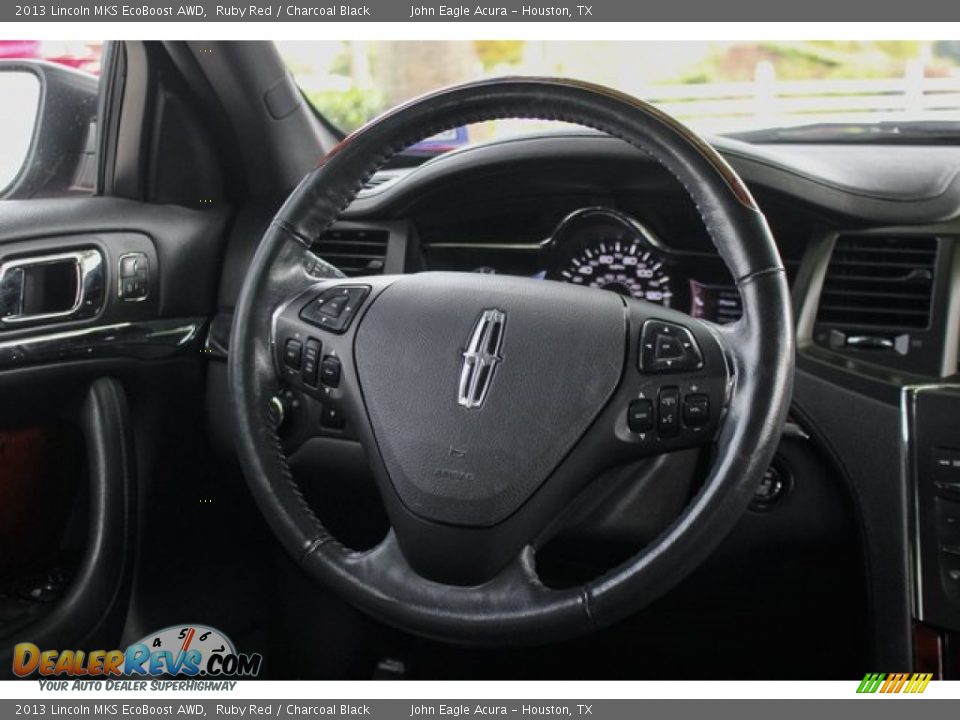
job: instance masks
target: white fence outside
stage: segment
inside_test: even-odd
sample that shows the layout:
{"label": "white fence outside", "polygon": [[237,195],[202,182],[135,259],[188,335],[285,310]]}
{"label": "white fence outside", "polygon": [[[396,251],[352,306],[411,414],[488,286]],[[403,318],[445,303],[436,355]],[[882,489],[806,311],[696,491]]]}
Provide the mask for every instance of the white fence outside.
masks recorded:
{"label": "white fence outside", "polygon": [[[744,82],[664,85],[659,84],[641,85],[622,81],[617,84],[621,90],[652,103],[703,133],[714,134],[820,123],[867,123],[879,121],[931,120],[960,121],[960,76],[925,78],[921,63],[910,64],[901,78],[833,80],[777,80],[771,64],[763,61],[757,65],[754,81]],[[556,124],[525,120],[500,120],[491,124],[495,130],[469,130],[474,141],[550,128]]]}
{"label": "white fence outside", "polygon": [[879,120],[899,120],[936,119],[960,121],[960,77],[934,78],[924,77],[922,64],[910,63],[903,78],[852,80],[813,80],[785,81],[777,79],[770,63],[759,63],[753,82],[670,85],[654,85],[624,89],[657,105],[670,114],[697,127],[701,131],[712,132],[827,122],[838,123],[872,122]]}

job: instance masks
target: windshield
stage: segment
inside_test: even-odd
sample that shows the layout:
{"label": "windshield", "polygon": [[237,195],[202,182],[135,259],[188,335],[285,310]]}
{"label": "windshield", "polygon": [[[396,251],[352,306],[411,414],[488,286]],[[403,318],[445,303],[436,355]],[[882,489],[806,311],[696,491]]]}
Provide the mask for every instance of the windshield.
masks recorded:
{"label": "windshield", "polygon": [[[855,138],[850,129],[882,129],[901,136],[934,122],[939,132],[960,133],[960,41],[782,42],[721,42],[411,41],[354,42],[278,42],[278,47],[300,87],[321,114],[342,131],[349,132],[387,108],[439,87],[475,79],[517,74],[572,77],[608,85],[649,101],[705,134],[733,134],[760,139],[768,129],[795,128],[778,139],[804,141],[796,127],[817,128],[808,139]],[[527,121],[500,121],[447,132],[425,144],[440,150],[540,128],[546,124]]]}

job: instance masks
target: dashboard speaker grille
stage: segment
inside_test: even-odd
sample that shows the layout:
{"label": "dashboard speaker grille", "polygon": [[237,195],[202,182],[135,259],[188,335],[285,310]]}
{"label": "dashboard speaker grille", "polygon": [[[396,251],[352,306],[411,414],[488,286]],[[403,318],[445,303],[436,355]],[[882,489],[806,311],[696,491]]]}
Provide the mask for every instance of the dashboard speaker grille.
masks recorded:
{"label": "dashboard speaker grille", "polygon": [[938,240],[930,237],[884,237],[847,235],[838,237],[828,266],[820,298],[817,322],[854,327],[882,327],[898,329],[922,329],[929,325]]}
{"label": "dashboard speaker grille", "polygon": [[368,275],[377,275],[383,273],[388,242],[388,231],[359,229],[333,229],[323,234],[318,242],[314,243],[311,249],[317,256],[332,264],[349,277]]}

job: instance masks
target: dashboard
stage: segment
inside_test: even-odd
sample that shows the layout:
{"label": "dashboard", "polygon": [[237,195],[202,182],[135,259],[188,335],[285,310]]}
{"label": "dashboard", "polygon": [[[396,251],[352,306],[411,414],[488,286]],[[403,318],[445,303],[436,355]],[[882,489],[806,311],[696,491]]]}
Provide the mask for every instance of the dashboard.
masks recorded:
{"label": "dashboard", "polygon": [[[590,285],[664,305],[719,324],[737,320],[741,314],[739,293],[686,190],[663,168],[624,142],[595,133],[547,134],[474,146],[376,176],[314,250],[350,275],[423,272],[432,270],[513,274],[578,285]],[[905,374],[917,378],[940,378],[957,374],[960,348],[960,292],[953,280],[960,224],[960,151],[925,147],[757,146],[721,139],[714,143],[746,181],[765,214],[784,263],[793,296],[801,360],[813,359],[850,376],[845,380],[896,403]]]}
{"label": "dashboard", "polygon": [[[739,293],[686,190],[664,168],[622,141],[594,132],[562,131],[475,145],[408,166],[394,166],[374,176],[332,229],[315,244],[314,252],[351,275],[448,271],[511,274],[603,289],[673,308],[721,324],[741,317]],[[756,145],[715,137],[711,141],[747,183],[765,215],[785,266],[793,297],[801,364],[815,360],[818,372],[844,373],[843,382],[896,403],[905,379],[954,377],[960,356],[960,284],[955,282],[960,252],[960,149],[922,146]]]}

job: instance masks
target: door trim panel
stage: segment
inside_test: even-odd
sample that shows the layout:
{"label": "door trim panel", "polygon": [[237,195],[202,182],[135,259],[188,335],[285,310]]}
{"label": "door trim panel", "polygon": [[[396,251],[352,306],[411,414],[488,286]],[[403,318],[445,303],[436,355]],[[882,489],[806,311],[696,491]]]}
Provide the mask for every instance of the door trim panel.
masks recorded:
{"label": "door trim panel", "polygon": [[89,516],[86,545],[80,565],[67,593],[49,612],[34,622],[18,628],[12,636],[0,639],[0,677],[11,674],[13,643],[27,641],[44,648],[105,647],[119,638],[126,616],[133,572],[136,543],[136,475],[134,446],[126,394],[118,380],[100,377],[89,386],[78,417],[86,445],[89,481]]}

